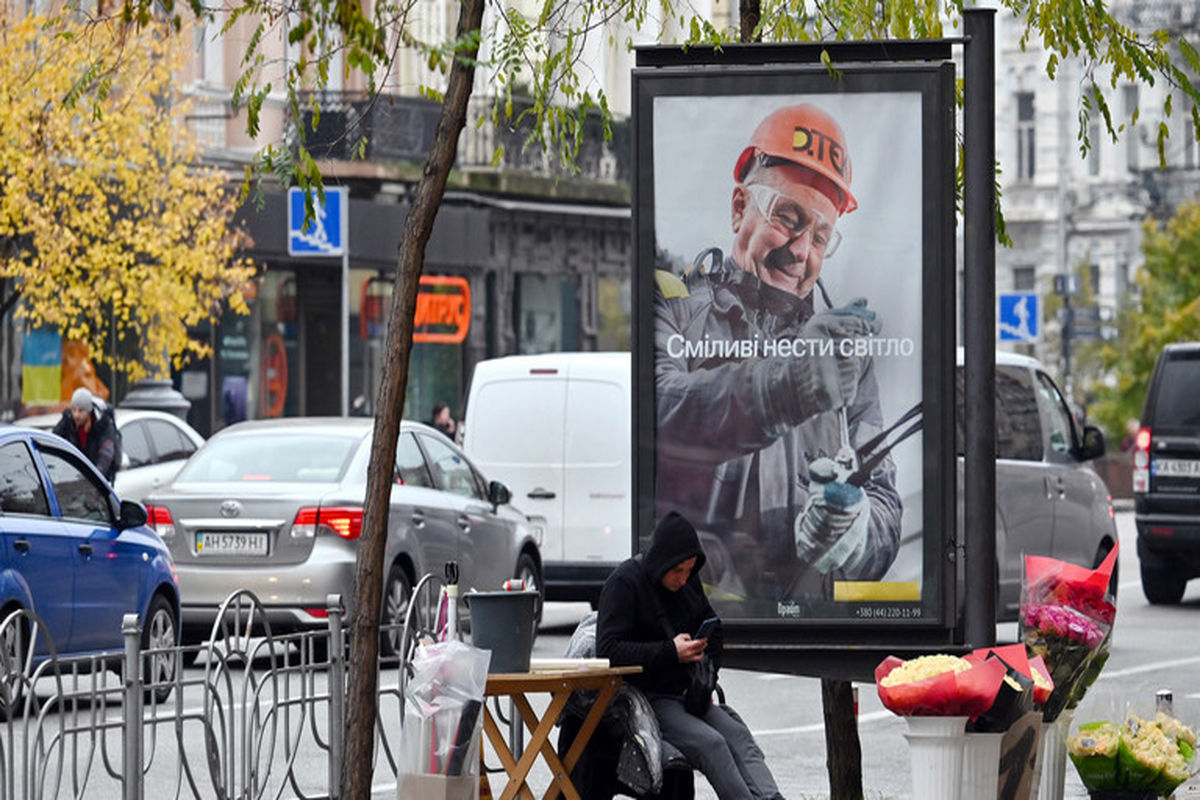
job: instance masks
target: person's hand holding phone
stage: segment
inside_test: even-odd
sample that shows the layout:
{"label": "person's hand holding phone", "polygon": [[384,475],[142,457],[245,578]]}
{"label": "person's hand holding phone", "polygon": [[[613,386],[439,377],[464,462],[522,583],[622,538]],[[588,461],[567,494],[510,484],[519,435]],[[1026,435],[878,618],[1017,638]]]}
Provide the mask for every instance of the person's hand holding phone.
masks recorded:
{"label": "person's hand holding phone", "polygon": [[695,639],[686,633],[680,633],[675,636],[673,641],[676,649],[677,658],[680,663],[694,663],[700,661],[707,643],[704,639]]}

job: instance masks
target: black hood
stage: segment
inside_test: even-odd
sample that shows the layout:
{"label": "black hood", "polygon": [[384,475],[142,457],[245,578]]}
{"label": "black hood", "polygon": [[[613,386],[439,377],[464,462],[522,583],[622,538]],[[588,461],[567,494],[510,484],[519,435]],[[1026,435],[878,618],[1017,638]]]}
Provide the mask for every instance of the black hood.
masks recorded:
{"label": "black hood", "polygon": [[693,571],[694,575],[704,564],[706,559],[697,533],[693,525],[677,512],[672,511],[658,523],[653,533],[650,546],[644,557],[644,566],[653,583],[658,583],[668,571],[683,561],[695,556],[697,561]]}

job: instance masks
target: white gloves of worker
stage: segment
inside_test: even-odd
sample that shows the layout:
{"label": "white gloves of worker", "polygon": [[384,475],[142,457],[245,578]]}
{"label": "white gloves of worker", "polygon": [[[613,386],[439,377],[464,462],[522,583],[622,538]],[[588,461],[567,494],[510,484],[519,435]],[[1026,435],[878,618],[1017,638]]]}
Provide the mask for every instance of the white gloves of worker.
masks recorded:
{"label": "white gloves of worker", "polygon": [[797,557],[804,563],[811,563],[818,572],[825,574],[838,570],[852,569],[866,559],[867,552],[870,505],[869,498],[861,488],[836,479],[838,466],[830,459],[822,458],[810,464],[811,491],[804,510],[793,523]]}

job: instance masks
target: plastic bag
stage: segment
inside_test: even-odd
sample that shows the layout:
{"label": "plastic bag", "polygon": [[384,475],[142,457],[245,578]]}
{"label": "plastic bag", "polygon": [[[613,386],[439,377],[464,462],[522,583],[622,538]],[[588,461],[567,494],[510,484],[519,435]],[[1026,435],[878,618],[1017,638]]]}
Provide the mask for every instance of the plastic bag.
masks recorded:
{"label": "plastic bag", "polygon": [[405,773],[450,776],[473,775],[477,773],[482,707],[491,653],[456,640],[425,645],[417,649],[412,661],[413,673],[405,689],[405,710],[402,733],[400,771]]}

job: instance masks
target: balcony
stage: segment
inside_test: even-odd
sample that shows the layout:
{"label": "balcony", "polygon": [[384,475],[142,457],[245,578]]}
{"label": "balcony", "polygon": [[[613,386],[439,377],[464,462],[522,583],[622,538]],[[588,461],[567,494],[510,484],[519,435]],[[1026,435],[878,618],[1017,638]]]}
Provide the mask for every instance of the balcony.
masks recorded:
{"label": "balcony", "polygon": [[[311,94],[301,98],[307,146],[315,158],[321,159],[424,163],[433,141],[442,105],[434,101],[414,96],[380,95],[371,100],[365,93],[325,92],[314,95],[320,110],[315,131],[312,124]],[[491,121],[491,98],[472,99],[467,122],[460,139],[455,169],[465,173],[518,173],[534,177],[579,180],[603,184],[628,186],[632,176],[631,135],[628,119],[612,121],[612,140],[605,142],[598,114],[588,118],[575,162],[578,172],[572,174],[559,164],[557,153],[545,151],[535,144],[524,146],[531,128],[528,119],[511,125],[502,120],[498,126]],[[295,143],[299,133],[292,124],[287,132],[288,140]],[[497,165],[492,162],[498,147],[504,153]]]}

